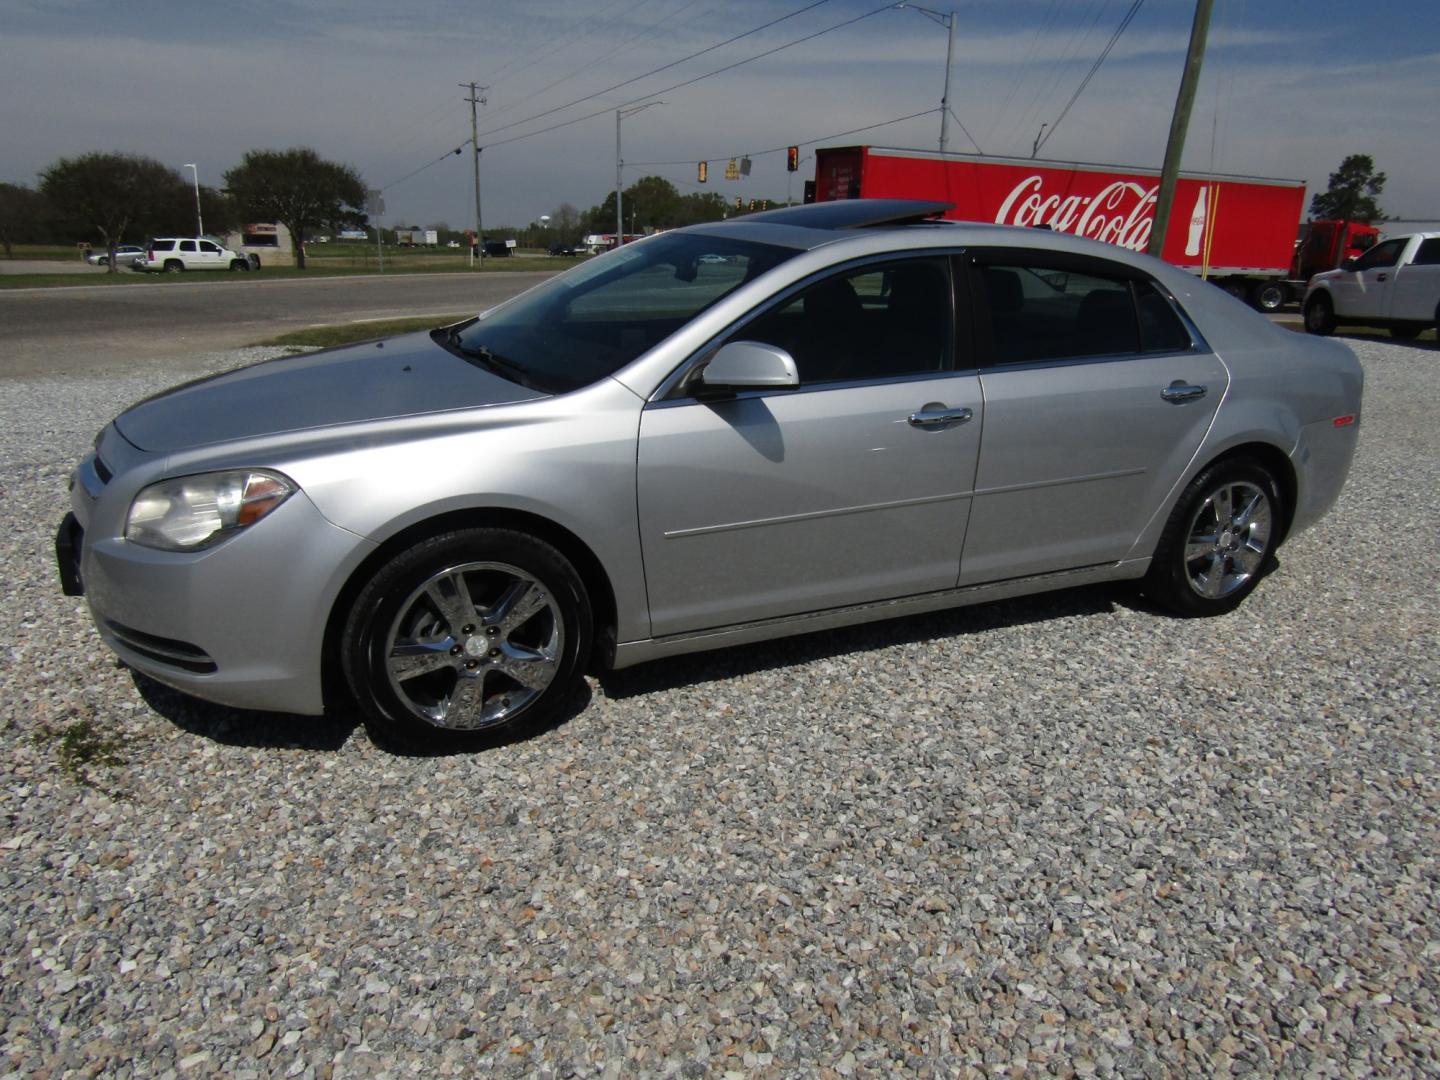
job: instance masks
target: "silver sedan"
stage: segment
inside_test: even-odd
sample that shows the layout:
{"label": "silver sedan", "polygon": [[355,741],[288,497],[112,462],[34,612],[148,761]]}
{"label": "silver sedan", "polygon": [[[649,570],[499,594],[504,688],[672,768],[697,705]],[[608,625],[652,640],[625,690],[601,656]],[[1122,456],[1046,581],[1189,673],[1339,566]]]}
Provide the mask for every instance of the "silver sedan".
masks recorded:
{"label": "silver sedan", "polygon": [[1356,445],[1362,393],[1361,369],[1346,346],[1283,331],[1205,282],[1148,257],[1059,233],[932,221],[940,204],[860,200],[787,209],[658,235],[589,261],[474,319],[441,330],[272,362],[180,387],[122,412],[80,465],[57,547],[64,588],[85,594],[102,639],[132,667],[206,700],[313,715],[352,699],[389,736],[466,746],[484,729],[554,717],[581,671],[1045,590],[1134,578],[1156,602],[1185,617],[1232,611],[1274,566],[1277,546],[1317,521],[1337,499]]}

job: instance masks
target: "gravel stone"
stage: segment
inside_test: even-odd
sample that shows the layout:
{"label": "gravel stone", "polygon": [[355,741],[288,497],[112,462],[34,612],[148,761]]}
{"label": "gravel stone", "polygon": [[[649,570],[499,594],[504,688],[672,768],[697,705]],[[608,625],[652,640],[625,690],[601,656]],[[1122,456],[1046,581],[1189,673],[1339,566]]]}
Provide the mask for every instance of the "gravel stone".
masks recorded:
{"label": "gravel stone", "polygon": [[[1368,371],[1364,429],[1351,481],[1332,516],[1282,549],[1279,569],[1237,613],[1215,620],[1170,619],[1120,589],[1084,589],[658,663],[590,681],[569,721],[469,756],[400,757],[376,747],[349,714],[320,719],[245,713],[199,703],[131,675],[101,647],[80,600],[60,596],[51,551],[70,472],[100,426],[128,403],[182,379],[274,355],[247,349],[135,375],[6,380],[0,446],[3,677],[0,705],[0,1076],[593,1077],[1372,1075],[1440,1074],[1437,716],[1440,432],[1431,404],[1437,349],[1351,338]],[[60,734],[88,731],[92,753],[62,758]]]}

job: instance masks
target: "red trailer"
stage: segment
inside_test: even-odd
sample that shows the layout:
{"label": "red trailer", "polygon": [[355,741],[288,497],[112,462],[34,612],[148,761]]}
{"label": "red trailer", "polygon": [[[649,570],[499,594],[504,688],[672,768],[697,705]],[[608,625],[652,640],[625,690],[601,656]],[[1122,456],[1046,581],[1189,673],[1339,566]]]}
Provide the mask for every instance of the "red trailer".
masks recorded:
{"label": "red trailer", "polygon": [[[1066,162],[1013,159],[864,146],[819,149],[816,153],[816,201],[862,197],[917,198],[953,202],[950,219],[1048,227],[1141,251],[1148,248],[1160,180],[1158,170]],[[1303,181],[1189,173],[1181,175],[1162,258],[1212,281],[1263,310],[1273,310],[1303,292],[1305,282],[1291,280],[1297,231],[1304,205],[1305,187]]]}

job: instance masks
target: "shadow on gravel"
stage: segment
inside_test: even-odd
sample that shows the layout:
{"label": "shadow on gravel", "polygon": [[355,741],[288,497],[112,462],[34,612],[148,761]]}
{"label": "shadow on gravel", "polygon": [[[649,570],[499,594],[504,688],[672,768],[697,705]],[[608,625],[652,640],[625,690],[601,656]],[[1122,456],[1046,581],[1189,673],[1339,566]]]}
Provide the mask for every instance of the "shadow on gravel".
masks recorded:
{"label": "shadow on gravel", "polygon": [[1102,584],[838,629],[650,662],[620,671],[600,673],[598,680],[608,698],[620,699],[905,644],[963,636],[1066,617],[1097,616],[1112,613],[1118,601],[1129,607],[1131,590],[1117,584]]}
{"label": "shadow on gravel", "polygon": [[348,712],[317,717],[237,709],[205,702],[166,686],[132,669],[130,675],[140,695],[151,708],[182,730],[225,745],[261,748],[282,748],[332,752],[341,748],[360,724],[358,717]]}
{"label": "shadow on gravel", "polygon": [[588,685],[580,682],[555,716],[545,723],[523,723],[491,731],[483,731],[440,747],[419,741],[407,741],[366,721],[351,703],[330,709],[324,716],[306,716],[231,708],[196,699],[133,670],[129,673],[140,695],[154,711],[184,731],[226,745],[265,749],[298,749],[332,753],[342,748],[356,730],[363,727],[371,742],[383,752],[400,757],[425,758],[470,754],[527,741],[563,726],[589,706],[593,696]]}

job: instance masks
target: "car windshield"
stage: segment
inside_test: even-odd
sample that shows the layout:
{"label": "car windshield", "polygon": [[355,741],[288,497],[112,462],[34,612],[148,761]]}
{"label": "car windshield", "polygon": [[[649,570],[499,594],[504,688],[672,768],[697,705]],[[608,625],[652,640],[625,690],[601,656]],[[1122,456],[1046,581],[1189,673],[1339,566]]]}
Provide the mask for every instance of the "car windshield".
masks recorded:
{"label": "car windshield", "polygon": [[587,385],[622,368],[738,287],[798,253],[790,249],[692,233],[665,234],[604,254],[485,314],[450,334],[446,343],[459,352],[510,377],[548,393],[562,393]]}

